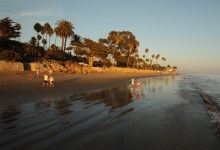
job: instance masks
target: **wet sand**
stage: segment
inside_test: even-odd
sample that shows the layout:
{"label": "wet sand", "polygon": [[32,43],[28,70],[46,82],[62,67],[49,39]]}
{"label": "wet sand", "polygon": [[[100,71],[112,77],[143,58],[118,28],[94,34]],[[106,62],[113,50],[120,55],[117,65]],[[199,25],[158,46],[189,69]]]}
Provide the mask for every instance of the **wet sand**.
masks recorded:
{"label": "wet sand", "polygon": [[131,78],[140,78],[149,76],[172,75],[164,72],[161,74],[156,71],[139,71],[141,72],[129,73],[121,73],[117,72],[113,73],[104,73],[82,74],[77,74],[57,73],[53,73],[55,81],[55,88],[42,88],[43,78],[43,73],[40,73],[39,77],[35,77],[33,71],[31,80],[29,77],[30,72],[20,72],[16,74],[7,72],[0,72],[0,105],[13,104],[19,104],[37,101],[41,100],[42,98],[55,97],[60,97],[65,96],[76,93],[81,93],[85,92],[90,91],[109,88],[127,84],[130,82]]}
{"label": "wet sand", "polygon": [[182,79],[177,76],[163,76],[159,77],[153,77],[136,79],[135,81],[140,81],[142,88],[132,87],[128,84],[124,86],[91,92],[87,92],[79,94],[68,95],[58,98],[53,97],[41,99],[41,101],[28,103],[6,107],[0,107],[0,150],[20,149],[37,150],[45,150],[49,149],[58,150],[62,149],[71,150],[132,150],[136,149],[141,150],[169,150],[173,149],[178,150],[219,150],[220,140],[215,134],[215,130],[211,125],[209,116],[205,105],[200,96],[201,91],[193,86],[195,85],[190,82]]}

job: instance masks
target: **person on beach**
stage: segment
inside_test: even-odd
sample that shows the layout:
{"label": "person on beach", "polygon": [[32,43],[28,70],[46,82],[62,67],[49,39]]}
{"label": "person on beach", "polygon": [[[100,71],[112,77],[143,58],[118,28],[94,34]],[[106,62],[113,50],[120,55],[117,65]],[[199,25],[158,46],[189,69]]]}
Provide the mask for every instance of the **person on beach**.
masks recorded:
{"label": "person on beach", "polygon": [[36,77],[39,77],[39,69],[37,69],[36,72]]}
{"label": "person on beach", "polygon": [[48,76],[45,72],[44,75],[43,87],[46,87],[44,86],[48,87]]}
{"label": "person on beach", "polygon": [[52,69],[50,69],[49,72],[50,75],[52,75]]}
{"label": "person on beach", "polygon": [[134,78],[132,78],[131,81],[131,86],[134,87]]}
{"label": "person on beach", "polygon": [[50,87],[54,87],[54,80],[53,76],[50,76],[49,80],[50,86]]}

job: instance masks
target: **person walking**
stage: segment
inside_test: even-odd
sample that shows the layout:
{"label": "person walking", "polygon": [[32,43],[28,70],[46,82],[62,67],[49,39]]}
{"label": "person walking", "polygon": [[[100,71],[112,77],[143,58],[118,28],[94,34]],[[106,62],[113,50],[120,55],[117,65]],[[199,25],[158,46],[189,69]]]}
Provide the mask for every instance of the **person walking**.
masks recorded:
{"label": "person walking", "polygon": [[43,87],[46,87],[44,86],[48,87],[48,76],[45,72],[44,75]]}
{"label": "person walking", "polygon": [[54,87],[54,79],[52,75],[51,75],[49,79],[50,87]]}

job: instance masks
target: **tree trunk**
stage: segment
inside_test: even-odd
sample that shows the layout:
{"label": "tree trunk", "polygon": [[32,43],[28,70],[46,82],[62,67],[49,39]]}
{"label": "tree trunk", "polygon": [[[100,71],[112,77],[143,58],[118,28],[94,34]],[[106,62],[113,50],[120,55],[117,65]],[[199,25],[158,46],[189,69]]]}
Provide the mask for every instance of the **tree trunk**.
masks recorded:
{"label": "tree trunk", "polygon": [[63,48],[64,52],[66,48],[67,37],[65,37],[64,42],[65,42],[64,45],[64,50]]}
{"label": "tree trunk", "polygon": [[[48,48],[48,42],[46,44],[46,48]],[[46,36],[46,41],[49,41],[47,39],[47,33]]]}
{"label": "tree trunk", "polygon": [[127,67],[128,69],[130,58],[130,54],[128,56],[127,63]]}
{"label": "tree trunk", "polygon": [[55,46],[58,46],[56,45],[57,37],[58,36],[55,36]]}
{"label": "tree trunk", "polygon": [[65,50],[63,49],[64,45],[64,37],[62,37],[62,45],[61,50]]}
{"label": "tree trunk", "polygon": [[50,48],[50,39],[51,37],[49,35],[49,50]]}

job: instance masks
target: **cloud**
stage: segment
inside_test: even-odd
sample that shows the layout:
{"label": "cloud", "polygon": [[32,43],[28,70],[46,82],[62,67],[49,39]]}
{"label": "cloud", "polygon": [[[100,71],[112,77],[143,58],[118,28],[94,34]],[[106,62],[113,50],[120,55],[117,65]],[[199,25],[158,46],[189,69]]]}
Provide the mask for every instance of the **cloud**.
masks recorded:
{"label": "cloud", "polygon": [[18,16],[25,17],[58,17],[62,15],[63,15],[63,9],[60,5],[60,7],[53,7],[47,8],[49,7],[39,10],[35,10],[25,11],[18,13]]}

